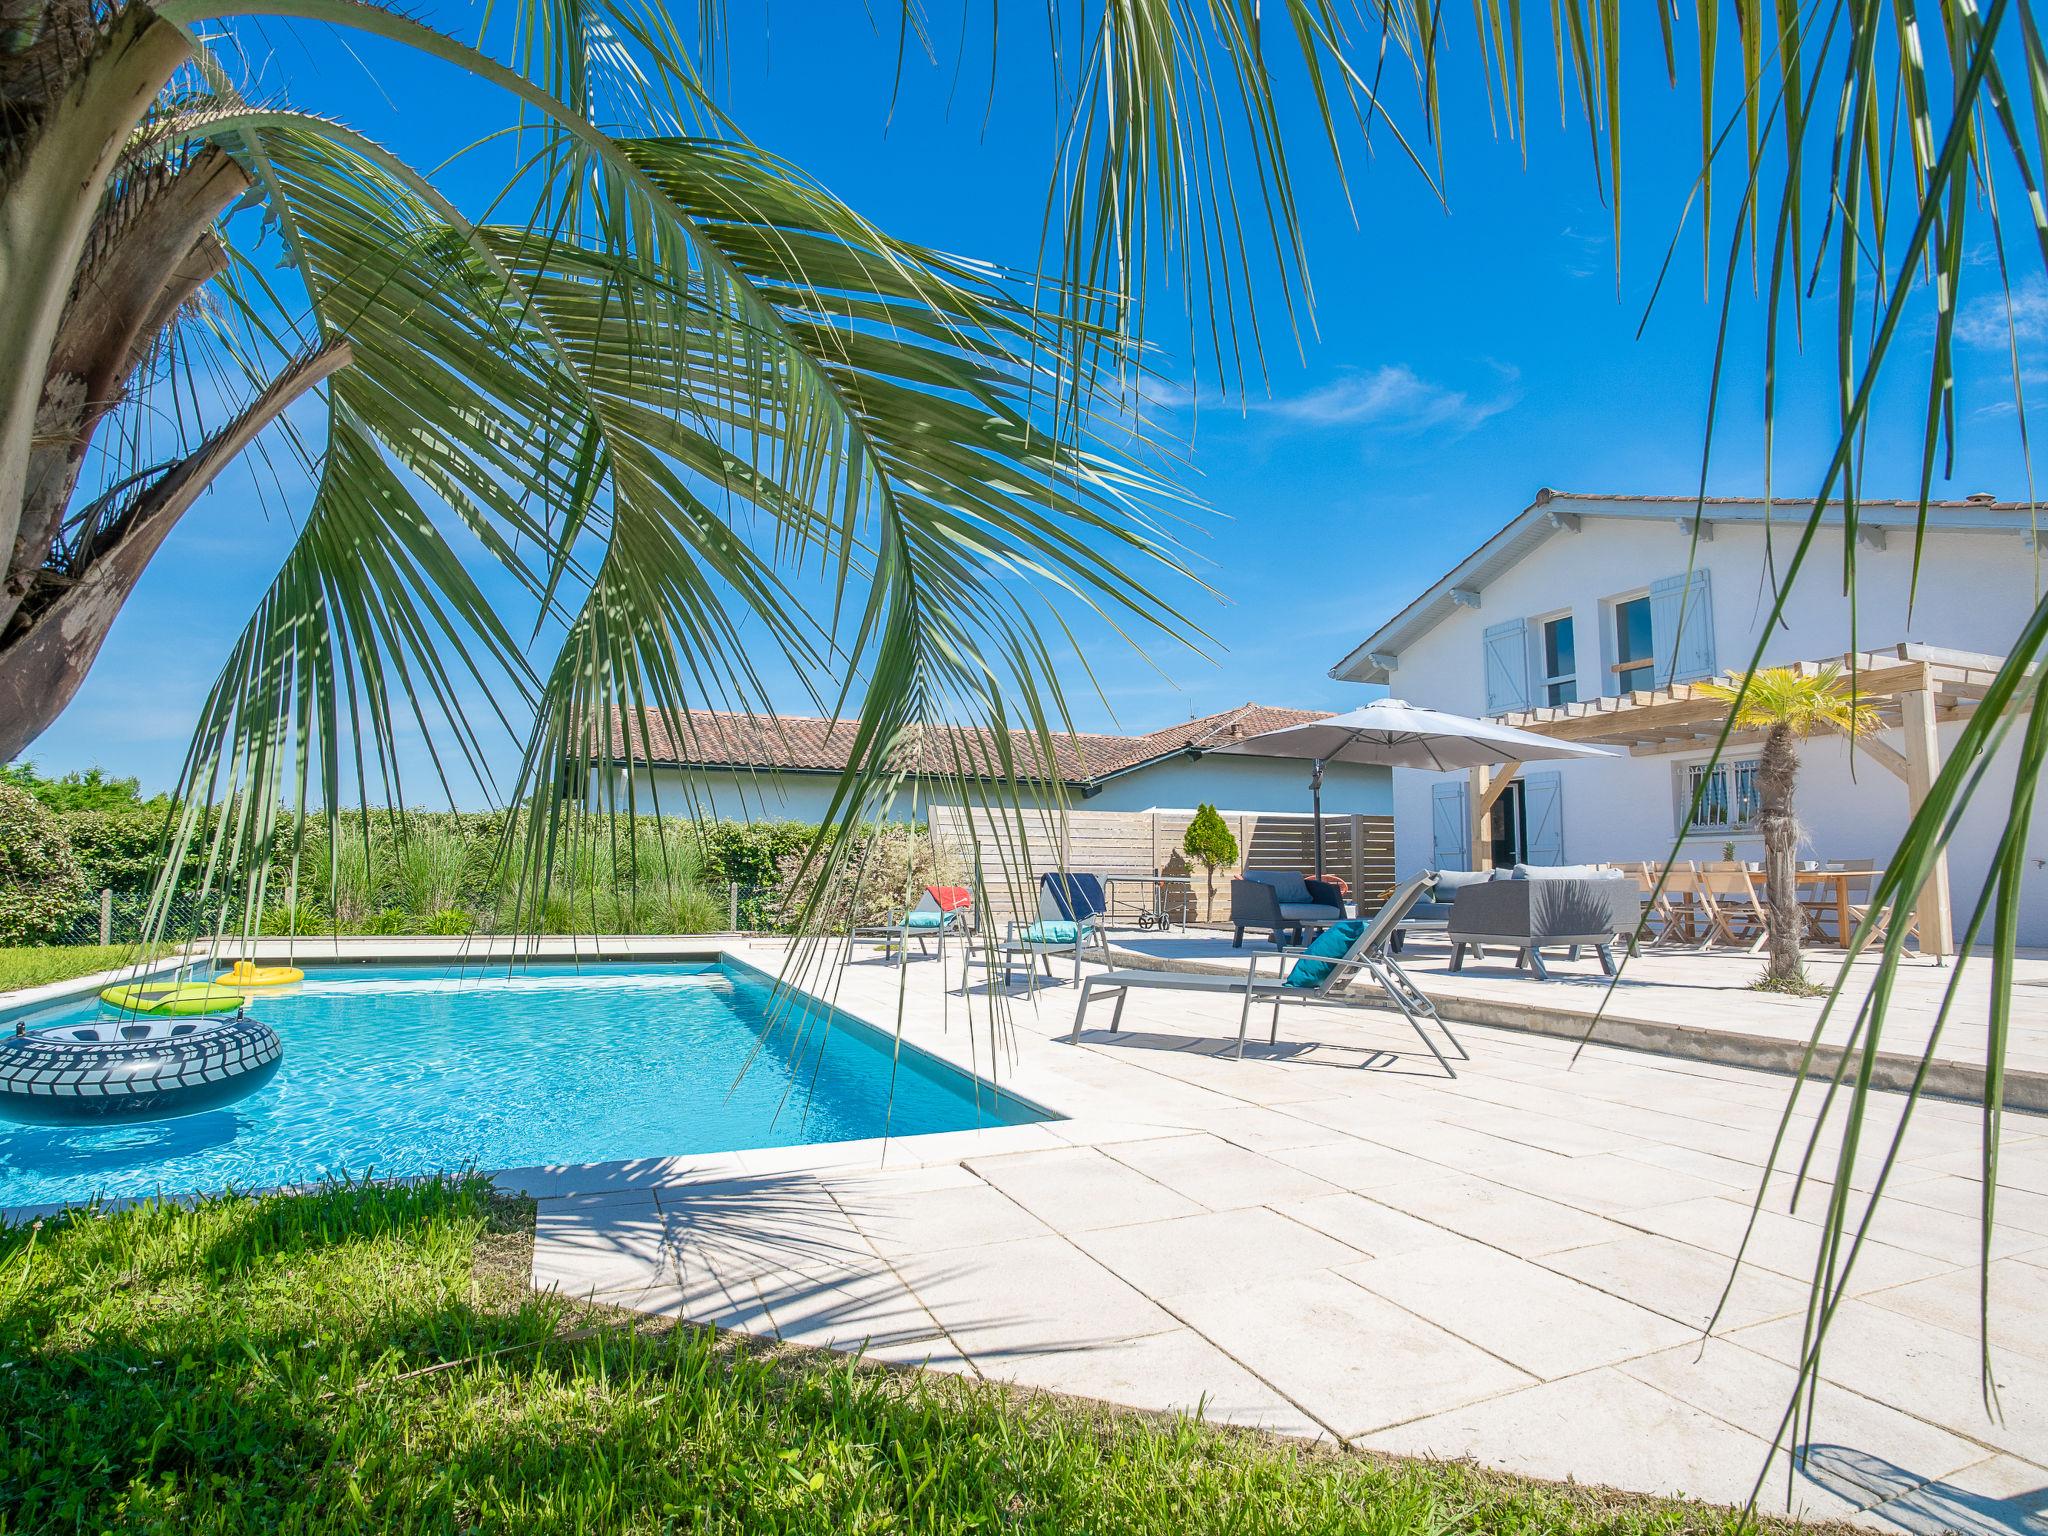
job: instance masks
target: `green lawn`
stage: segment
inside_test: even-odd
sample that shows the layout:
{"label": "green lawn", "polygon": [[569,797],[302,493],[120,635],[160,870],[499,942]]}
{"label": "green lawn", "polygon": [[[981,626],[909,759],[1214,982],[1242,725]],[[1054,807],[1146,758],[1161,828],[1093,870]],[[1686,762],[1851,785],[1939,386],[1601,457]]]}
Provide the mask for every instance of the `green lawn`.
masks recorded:
{"label": "green lawn", "polygon": [[95,946],[44,946],[0,947],[0,992],[43,985],[97,972],[125,967],[135,960],[139,948],[134,945]]}
{"label": "green lawn", "polygon": [[119,1529],[168,1532],[373,1531],[1044,1532],[1632,1533],[1735,1530],[1731,1512],[1509,1480],[1460,1468],[1341,1455],[804,1353],[775,1353],[712,1334],[583,1310],[524,1290],[532,1211],[475,1181],[404,1189],[349,1187],[311,1196],[216,1200],[191,1211],[153,1207],[0,1233],[0,1531]]}

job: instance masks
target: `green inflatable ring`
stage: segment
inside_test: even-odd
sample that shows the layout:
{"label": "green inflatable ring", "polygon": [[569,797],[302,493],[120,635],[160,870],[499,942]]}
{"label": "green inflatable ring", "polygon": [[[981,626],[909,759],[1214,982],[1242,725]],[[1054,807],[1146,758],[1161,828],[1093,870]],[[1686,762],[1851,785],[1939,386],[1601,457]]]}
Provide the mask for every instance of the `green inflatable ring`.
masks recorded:
{"label": "green inflatable ring", "polygon": [[186,1016],[228,1013],[241,1009],[246,1001],[244,994],[233,989],[208,983],[143,983],[108,987],[99,994],[102,1002],[127,1012],[159,1016]]}

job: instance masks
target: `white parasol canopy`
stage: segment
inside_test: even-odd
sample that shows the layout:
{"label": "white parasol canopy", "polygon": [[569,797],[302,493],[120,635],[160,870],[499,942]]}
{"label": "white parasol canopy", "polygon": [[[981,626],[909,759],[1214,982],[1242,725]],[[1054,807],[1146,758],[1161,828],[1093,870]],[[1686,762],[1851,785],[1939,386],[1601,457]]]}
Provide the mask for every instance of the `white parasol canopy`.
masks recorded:
{"label": "white parasol canopy", "polygon": [[1306,759],[1322,763],[1343,762],[1448,771],[1513,762],[1614,756],[1611,750],[1547,737],[1494,722],[1415,706],[1386,698],[1325,719],[1273,730],[1208,750],[1218,753]]}

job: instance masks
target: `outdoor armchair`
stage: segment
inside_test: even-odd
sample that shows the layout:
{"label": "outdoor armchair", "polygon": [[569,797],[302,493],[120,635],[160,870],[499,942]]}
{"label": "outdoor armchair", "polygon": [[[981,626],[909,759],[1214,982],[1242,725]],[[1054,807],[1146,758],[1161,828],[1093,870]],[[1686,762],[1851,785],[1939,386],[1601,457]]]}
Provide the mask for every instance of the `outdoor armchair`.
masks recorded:
{"label": "outdoor armchair", "polygon": [[1643,918],[1643,901],[1635,881],[1619,874],[1557,876],[1558,872],[1518,866],[1512,876],[1462,886],[1451,907],[1445,934],[1452,946],[1451,971],[1462,970],[1466,950],[1491,944],[1515,949],[1517,967],[1525,964],[1537,980],[1550,979],[1541,952],[1544,947],[1567,947],[1574,959],[1579,947],[1593,947],[1607,976],[1616,974],[1611,946],[1634,935]]}
{"label": "outdoor armchair", "polygon": [[[1426,886],[1428,875],[1417,875],[1398,888],[1372,918],[1336,922],[1309,948],[1281,950],[1275,974],[1262,976],[1259,970],[1269,955],[1253,953],[1243,975],[1149,970],[1109,970],[1084,980],[1068,1043],[1078,1043],[1086,1008],[1097,991],[1117,994],[1109,1030],[1118,1032],[1124,1004],[1132,990],[1158,990],[1242,997],[1236,1055],[1242,1059],[1253,1002],[1271,1000],[1274,1009],[1268,1044],[1276,1044],[1282,1002],[1375,1007],[1382,996],[1403,1015],[1448,1077],[1458,1075],[1429,1031],[1437,1030],[1460,1060],[1471,1058],[1428,999],[1390,953],[1390,940]],[[1354,983],[1370,980],[1378,996],[1351,992]]]}
{"label": "outdoor armchair", "polygon": [[1276,945],[1283,943],[1285,934],[1291,933],[1297,945],[1305,940],[1307,929],[1319,931],[1345,918],[1344,891],[1339,883],[1306,877],[1294,871],[1249,871],[1230,883],[1231,919],[1234,929],[1233,948],[1241,948],[1246,929],[1266,929]]}

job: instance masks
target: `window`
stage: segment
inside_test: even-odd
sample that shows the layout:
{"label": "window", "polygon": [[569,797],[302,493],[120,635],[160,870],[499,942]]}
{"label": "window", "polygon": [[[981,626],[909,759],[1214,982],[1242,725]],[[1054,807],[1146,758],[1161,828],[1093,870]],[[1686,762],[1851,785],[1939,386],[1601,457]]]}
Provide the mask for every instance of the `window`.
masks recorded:
{"label": "window", "polygon": [[1654,684],[1654,648],[1651,598],[1646,595],[1615,603],[1613,609],[1615,628],[1615,671],[1618,692],[1651,688]]}
{"label": "window", "polygon": [[1760,762],[1759,758],[1725,759],[1712,765],[1704,762],[1683,765],[1681,770],[1679,815],[1682,819],[1699,797],[1687,831],[1706,832],[1753,830],[1761,808],[1757,780]]}
{"label": "window", "polygon": [[1547,706],[1569,704],[1577,701],[1577,675],[1573,621],[1569,614],[1539,622],[1542,702]]}

